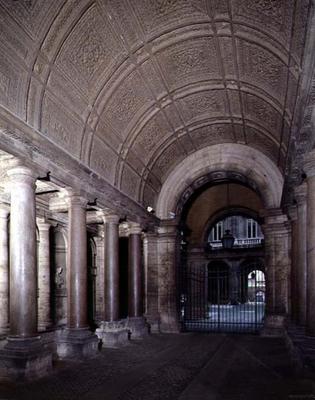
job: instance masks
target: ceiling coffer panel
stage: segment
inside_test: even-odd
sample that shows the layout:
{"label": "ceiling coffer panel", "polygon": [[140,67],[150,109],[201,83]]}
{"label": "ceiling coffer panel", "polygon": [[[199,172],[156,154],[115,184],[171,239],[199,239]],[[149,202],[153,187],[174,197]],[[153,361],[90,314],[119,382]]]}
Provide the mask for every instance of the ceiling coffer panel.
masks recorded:
{"label": "ceiling coffer panel", "polygon": [[211,144],[237,142],[256,148],[265,153],[284,171],[302,70],[302,58],[308,19],[310,0],[126,0],[26,1],[0,0],[0,26],[2,34],[0,48],[3,56],[0,62],[0,104],[39,131],[57,145],[137,201],[154,202],[161,184],[173,167],[189,154]]}

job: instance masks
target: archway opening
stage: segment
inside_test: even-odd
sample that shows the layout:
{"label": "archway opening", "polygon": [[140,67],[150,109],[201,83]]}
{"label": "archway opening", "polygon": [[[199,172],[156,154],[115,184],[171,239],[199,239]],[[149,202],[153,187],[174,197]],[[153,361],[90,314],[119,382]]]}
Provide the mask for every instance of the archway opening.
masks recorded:
{"label": "archway opening", "polygon": [[[179,272],[181,284],[181,322],[184,330],[191,330],[231,332],[258,332],[263,324],[265,305],[264,254],[264,239],[259,212],[263,207],[259,194],[245,185],[234,182],[221,182],[205,188],[187,207],[183,207],[183,217],[181,221],[182,244]],[[234,241],[232,248],[228,249],[224,247],[222,240],[226,231],[230,232]]]}

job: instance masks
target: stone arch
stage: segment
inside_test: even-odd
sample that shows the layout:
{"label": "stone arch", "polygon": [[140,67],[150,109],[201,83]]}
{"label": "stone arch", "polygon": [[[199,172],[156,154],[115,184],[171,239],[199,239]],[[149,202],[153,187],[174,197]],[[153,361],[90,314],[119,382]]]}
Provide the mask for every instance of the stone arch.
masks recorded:
{"label": "stone arch", "polygon": [[283,177],[279,169],[269,158],[259,151],[243,144],[225,143],[206,147],[194,153],[187,157],[169,174],[164,183],[160,192],[157,202],[156,213],[159,218],[166,219],[170,217],[170,213],[175,213],[177,204],[182,192],[194,181],[200,177],[212,171],[218,170],[223,171],[228,170],[238,172],[252,180],[257,184],[258,189],[261,194],[265,208],[279,208],[281,201],[281,197],[283,185]]}

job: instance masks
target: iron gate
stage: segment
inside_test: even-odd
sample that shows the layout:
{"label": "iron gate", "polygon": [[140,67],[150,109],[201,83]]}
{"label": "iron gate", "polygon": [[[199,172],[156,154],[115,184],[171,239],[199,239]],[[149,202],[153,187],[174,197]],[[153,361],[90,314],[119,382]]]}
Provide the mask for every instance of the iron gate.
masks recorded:
{"label": "iron gate", "polygon": [[240,332],[250,332],[255,333],[259,331],[263,325],[264,314],[265,310],[265,282],[263,270],[245,268],[244,270],[232,270],[226,265],[221,264],[213,268],[190,266],[184,267],[181,271],[181,287],[179,299],[180,311],[180,319],[184,331]]}

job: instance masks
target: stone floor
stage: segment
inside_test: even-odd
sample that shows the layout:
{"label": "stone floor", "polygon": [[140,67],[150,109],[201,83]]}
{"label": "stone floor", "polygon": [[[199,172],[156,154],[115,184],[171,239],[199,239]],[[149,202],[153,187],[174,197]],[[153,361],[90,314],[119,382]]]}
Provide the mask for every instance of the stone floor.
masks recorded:
{"label": "stone floor", "polygon": [[315,399],[315,381],[295,376],[284,342],[280,339],[261,338],[257,336],[243,335],[223,335],[187,333],[178,335],[153,335],[142,341],[133,341],[123,348],[102,350],[96,358],[83,362],[57,361],[52,375],[33,383],[14,385],[6,383],[0,385],[0,399],[21,400],[27,399],[42,400],[58,399],[63,400],[80,399],[155,400],[161,399],[200,400],[210,399],[215,400],[300,400]]}

